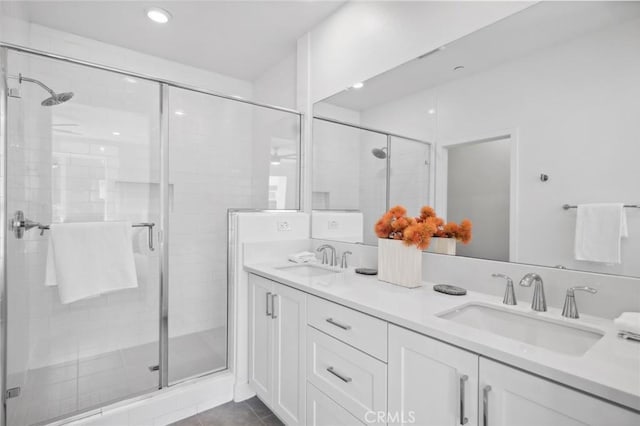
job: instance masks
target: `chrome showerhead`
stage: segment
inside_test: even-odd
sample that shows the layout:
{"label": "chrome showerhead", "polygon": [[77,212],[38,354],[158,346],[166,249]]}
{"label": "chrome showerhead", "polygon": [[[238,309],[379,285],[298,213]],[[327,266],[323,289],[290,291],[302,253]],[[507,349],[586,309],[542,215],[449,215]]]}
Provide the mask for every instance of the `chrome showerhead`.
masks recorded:
{"label": "chrome showerhead", "polygon": [[43,106],[53,106],[58,105],[65,102],[69,100],[74,96],[74,92],[63,92],[65,93],[56,94],[42,101],[41,104]]}
{"label": "chrome showerhead", "polygon": [[19,83],[22,83],[24,81],[30,82],[38,85],[48,92],[51,96],[41,102],[41,106],[52,106],[61,104],[71,99],[75,95],[71,92],[66,92],[58,94],[41,82],[37,80],[31,78],[25,77],[21,74],[19,74]]}
{"label": "chrome showerhead", "polygon": [[377,158],[382,159],[386,159],[387,157],[387,153],[384,151],[388,148],[384,147],[382,148],[375,148],[371,151],[373,155]]}

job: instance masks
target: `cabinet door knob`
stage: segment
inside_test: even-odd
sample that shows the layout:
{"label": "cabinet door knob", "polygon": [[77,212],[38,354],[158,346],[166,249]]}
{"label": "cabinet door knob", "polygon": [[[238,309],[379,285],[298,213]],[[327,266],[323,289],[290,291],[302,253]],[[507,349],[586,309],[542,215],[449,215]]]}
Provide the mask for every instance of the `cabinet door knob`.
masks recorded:
{"label": "cabinet door knob", "polygon": [[488,385],[483,388],[483,426],[489,426],[489,414],[488,416],[489,406],[488,395],[491,390],[491,386]]}
{"label": "cabinet door knob", "polygon": [[468,423],[468,419],[465,415],[465,385],[468,379],[468,375],[461,375],[459,378],[459,384],[460,406],[460,425],[464,425]]}

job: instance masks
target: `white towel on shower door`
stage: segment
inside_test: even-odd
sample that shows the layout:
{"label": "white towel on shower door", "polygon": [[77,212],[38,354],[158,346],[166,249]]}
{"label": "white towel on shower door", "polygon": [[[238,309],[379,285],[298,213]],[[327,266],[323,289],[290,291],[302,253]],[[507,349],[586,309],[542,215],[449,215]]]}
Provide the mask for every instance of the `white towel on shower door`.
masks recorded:
{"label": "white towel on shower door", "polygon": [[50,225],[49,251],[47,257],[45,285],[57,286],[61,302],[64,304],[122,289],[138,287],[132,244],[132,230],[130,222],[90,222],[86,223],[67,223]]}
{"label": "white towel on shower door", "polygon": [[621,239],[628,236],[626,216],[623,203],[612,203],[610,204],[588,204],[578,205],[577,210],[575,245],[575,256],[576,260],[599,262],[610,264],[621,264]]}

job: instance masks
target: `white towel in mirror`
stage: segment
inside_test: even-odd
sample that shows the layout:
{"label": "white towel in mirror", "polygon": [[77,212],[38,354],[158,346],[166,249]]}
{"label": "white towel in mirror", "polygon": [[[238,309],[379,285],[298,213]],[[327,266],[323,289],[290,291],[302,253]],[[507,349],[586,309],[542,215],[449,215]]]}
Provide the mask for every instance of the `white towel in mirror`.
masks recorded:
{"label": "white towel in mirror", "polygon": [[621,239],[628,236],[626,215],[623,203],[612,203],[608,204],[582,204],[577,206],[577,212],[575,242],[575,260],[598,262],[609,264],[618,264],[622,263],[621,244]]}

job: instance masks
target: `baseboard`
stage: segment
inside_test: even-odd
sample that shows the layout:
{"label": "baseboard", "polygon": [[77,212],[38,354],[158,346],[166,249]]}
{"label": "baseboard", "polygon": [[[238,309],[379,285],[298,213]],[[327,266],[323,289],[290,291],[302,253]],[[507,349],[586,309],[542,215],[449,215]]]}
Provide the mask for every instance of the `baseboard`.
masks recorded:
{"label": "baseboard", "polygon": [[257,394],[253,390],[248,383],[236,383],[234,387],[234,396],[233,400],[236,402],[240,402],[253,397]]}

